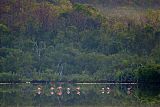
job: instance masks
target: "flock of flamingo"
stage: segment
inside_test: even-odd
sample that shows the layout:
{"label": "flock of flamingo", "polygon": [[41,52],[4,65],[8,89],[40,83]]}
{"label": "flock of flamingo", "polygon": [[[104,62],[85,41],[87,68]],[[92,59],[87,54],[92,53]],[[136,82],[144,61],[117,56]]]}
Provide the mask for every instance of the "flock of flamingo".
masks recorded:
{"label": "flock of flamingo", "polygon": [[[60,86],[56,88],[55,89],[52,85],[50,88],[50,93],[51,95],[56,94],[60,96],[62,95],[62,87]],[[77,87],[73,90],[77,92],[75,93],[78,95],[80,95],[80,87]],[[38,94],[41,94],[42,92],[42,87],[38,86],[37,91]],[[66,88],[66,92],[67,94],[71,94],[71,88]]]}
{"label": "flock of flamingo", "polygon": [[[64,90],[67,90],[65,92],[68,94],[72,94],[70,93],[74,92],[78,95],[80,95],[81,94],[80,89],[80,87],[72,88],[74,89],[69,88],[69,87],[64,89],[64,88],[61,87],[63,86],[60,86],[56,88],[52,86],[50,88],[50,94],[52,95],[57,94],[55,95],[61,96],[62,95]],[[110,87],[106,87],[105,89],[104,87],[100,89],[100,91],[103,95],[105,93],[110,94],[111,90],[112,91]],[[42,88],[43,87],[39,86],[37,88],[37,94],[41,94],[42,92]],[[128,87],[127,90],[127,94],[131,94],[132,87]]]}

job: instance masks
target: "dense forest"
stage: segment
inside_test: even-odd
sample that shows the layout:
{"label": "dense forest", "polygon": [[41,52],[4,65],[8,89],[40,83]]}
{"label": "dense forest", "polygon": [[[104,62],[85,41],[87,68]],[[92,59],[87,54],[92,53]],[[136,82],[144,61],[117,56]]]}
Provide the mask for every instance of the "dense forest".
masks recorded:
{"label": "dense forest", "polygon": [[1,82],[22,80],[20,81],[45,80],[73,81],[82,82],[99,81],[112,82],[110,81],[119,82],[160,82],[160,8],[160,4],[159,0],[118,0],[114,2],[111,0],[0,0],[0,80]]}

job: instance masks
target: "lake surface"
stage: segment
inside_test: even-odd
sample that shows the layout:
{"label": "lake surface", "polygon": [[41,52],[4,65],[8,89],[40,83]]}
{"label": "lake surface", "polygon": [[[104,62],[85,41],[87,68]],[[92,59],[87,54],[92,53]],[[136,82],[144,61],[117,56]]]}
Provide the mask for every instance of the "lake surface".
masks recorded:
{"label": "lake surface", "polygon": [[6,84],[0,85],[0,107],[160,107],[160,86],[158,85],[149,85],[125,84],[121,85],[105,84],[69,84],[59,83],[53,84],[55,83],[51,83],[49,84]]}

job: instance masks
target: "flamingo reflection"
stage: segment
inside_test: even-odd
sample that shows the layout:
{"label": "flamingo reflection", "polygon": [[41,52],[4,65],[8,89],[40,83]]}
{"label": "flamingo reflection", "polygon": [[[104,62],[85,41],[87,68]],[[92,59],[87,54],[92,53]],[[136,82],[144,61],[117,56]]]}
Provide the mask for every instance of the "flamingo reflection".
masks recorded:
{"label": "flamingo reflection", "polygon": [[80,95],[80,91],[77,91],[77,95]]}
{"label": "flamingo reflection", "polygon": [[57,95],[61,96],[62,95],[62,91],[58,91],[57,94]]}
{"label": "flamingo reflection", "polygon": [[50,92],[51,95],[55,94],[53,93],[55,92]]}
{"label": "flamingo reflection", "polygon": [[36,92],[39,94],[41,94],[41,91]]}
{"label": "flamingo reflection", "polygon": [[103,95],[106,91],[107,94],[110,94],[111,90],[108,86],[105,90],[105,88],[103,88],[100,90]]}

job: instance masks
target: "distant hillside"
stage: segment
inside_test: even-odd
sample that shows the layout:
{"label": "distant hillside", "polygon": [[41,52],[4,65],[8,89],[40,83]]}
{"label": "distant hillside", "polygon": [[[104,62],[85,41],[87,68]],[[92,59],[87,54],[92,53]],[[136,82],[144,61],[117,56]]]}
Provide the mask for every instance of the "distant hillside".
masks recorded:
{"label": "distant hillside", "polygon": [[[160,82],[160,9],[157,8],[159,1],[141,2],[137,0],[133,3],[128,1],[120,2],[120,0],[113,2],[113,0],[92,0],[84,1],[66,0],[0,0],[0,68],[0,82],[16,80],[26,81],[27,80],[55,80],[89,82],[93,81],[126,82]],[[145,5],[138,5],[142,3]]]}
{"label": "distant hillside", "polygon": [[70,0],[74,3],[82,3],[87,4],[85,3],[90,4],[91,4],[95,6],[100,5],[103,7],[116,8],[114,7],[129,6],[135,7],[148,8],[160,8],[160,0]]}
{"label": "distant hillside", "polygon": [[156,10],[160,9],[160,0],[71,0],[72,3],[78,3],[87,4],[95,7],[101,11],[101,13],[102,13],[108,17],[112,16],[123,17],[121,16],[134,18],[137,19],[142,16],[140,15],[146,14],[144,13],[150,9],[152,9]]}

